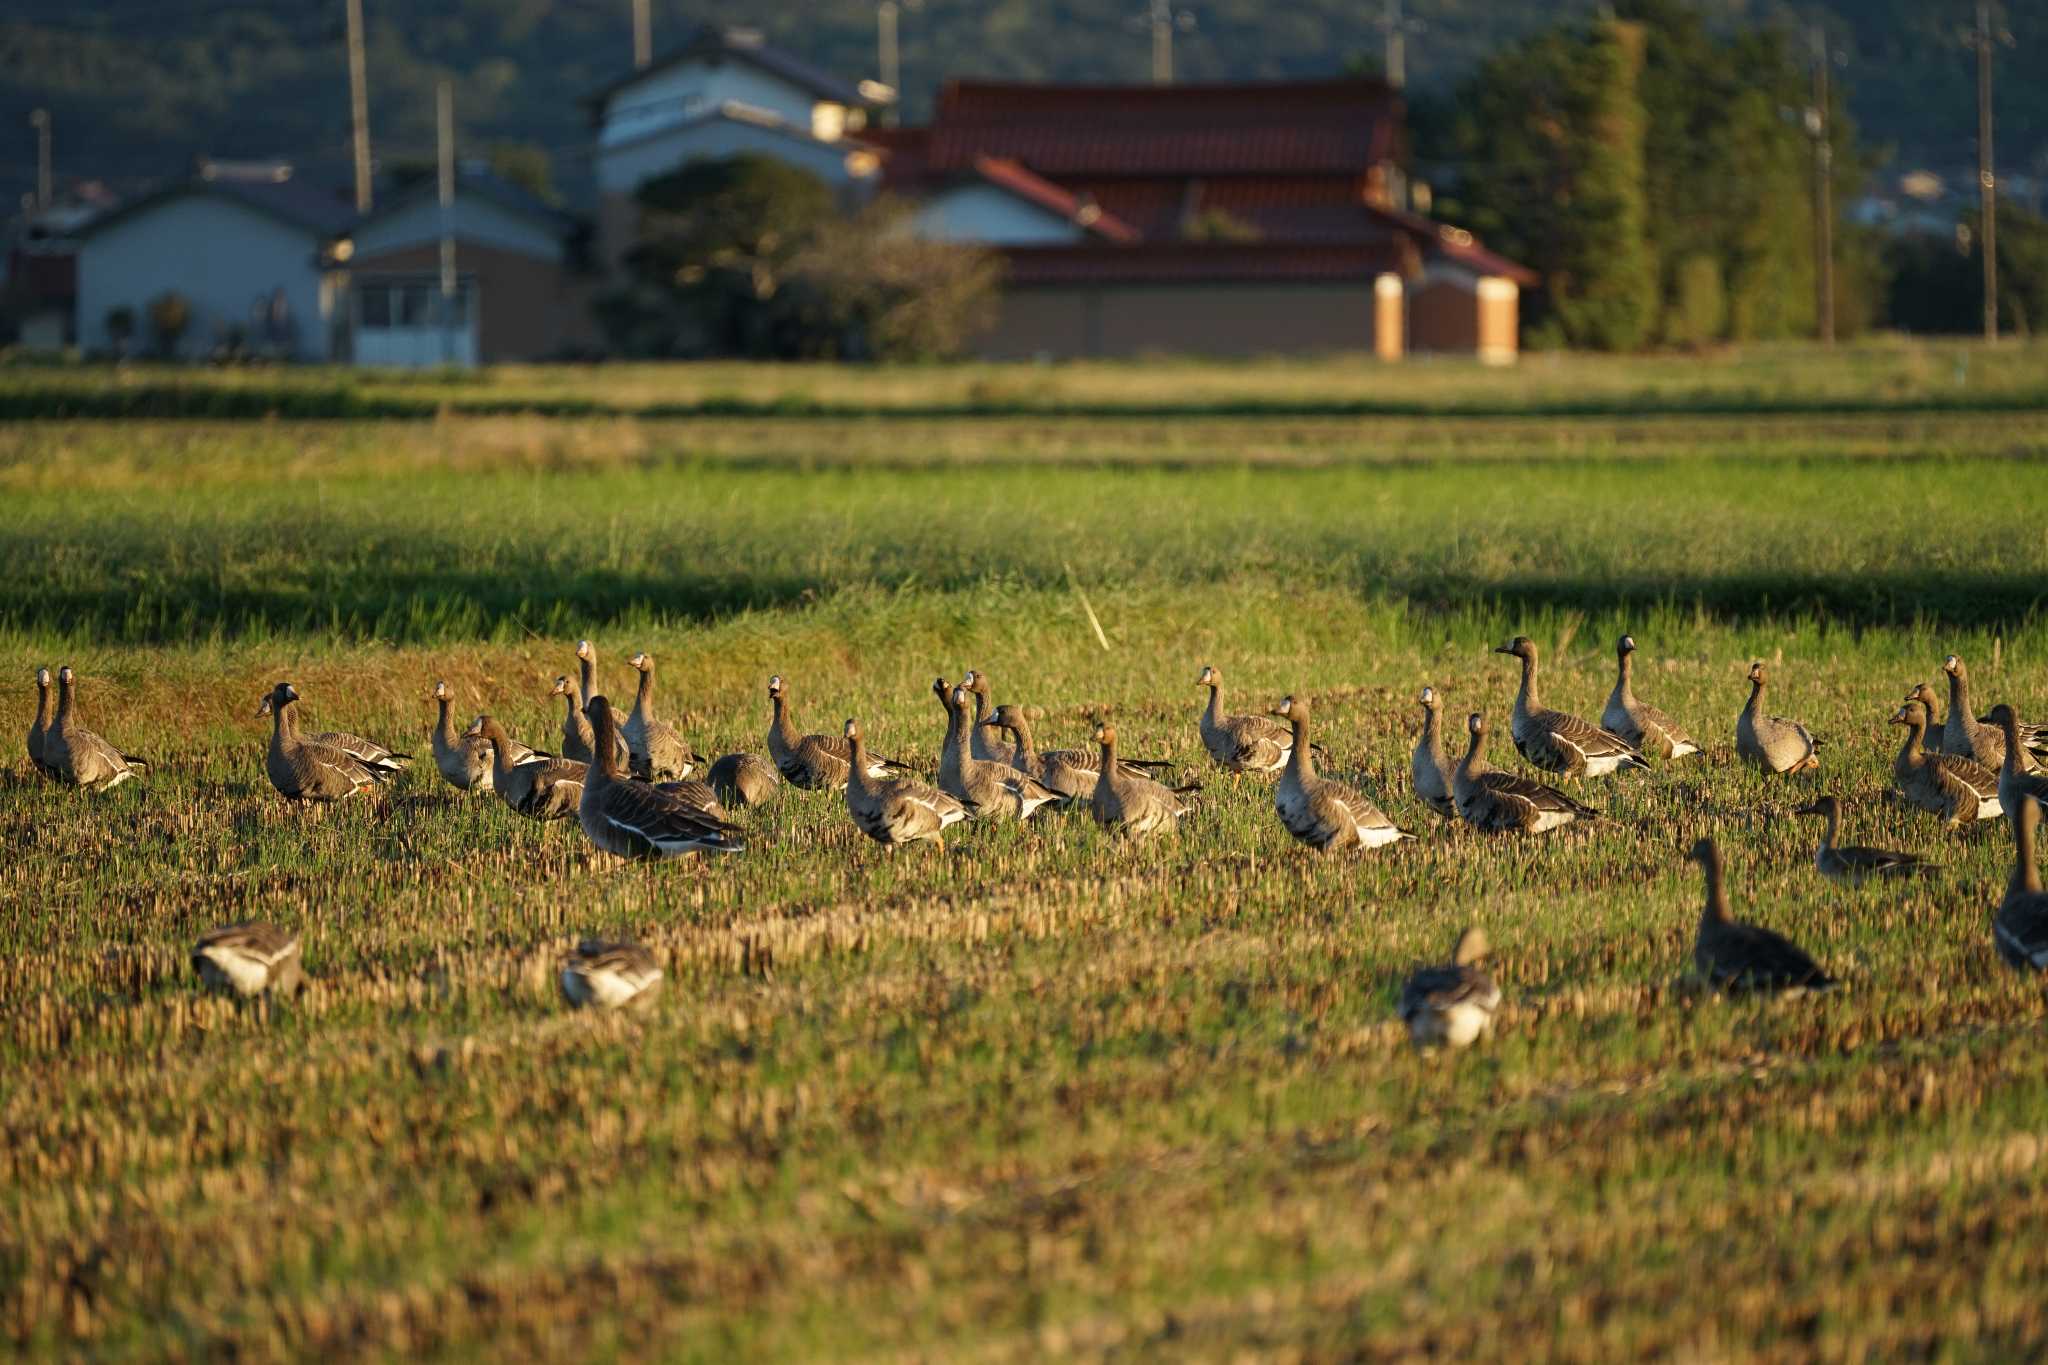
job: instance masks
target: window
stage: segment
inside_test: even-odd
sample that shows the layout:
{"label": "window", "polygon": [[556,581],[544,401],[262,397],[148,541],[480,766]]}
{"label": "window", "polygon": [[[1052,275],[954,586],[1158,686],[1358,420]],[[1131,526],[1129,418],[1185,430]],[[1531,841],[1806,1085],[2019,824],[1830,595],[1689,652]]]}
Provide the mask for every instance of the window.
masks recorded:
{"label": "window", "polygon": [[384,286],[368,286],[359,290],[360,315],[361,325],[368,327],[388,327],[392,324],[391,307],[391,290]]}
{"label": "window", "polygon": [[434,321],[434,312],[432,305],[434,290],[424,283],[403,285],[399,290],[400,298],[398,325],[410,327],[425,326]]}

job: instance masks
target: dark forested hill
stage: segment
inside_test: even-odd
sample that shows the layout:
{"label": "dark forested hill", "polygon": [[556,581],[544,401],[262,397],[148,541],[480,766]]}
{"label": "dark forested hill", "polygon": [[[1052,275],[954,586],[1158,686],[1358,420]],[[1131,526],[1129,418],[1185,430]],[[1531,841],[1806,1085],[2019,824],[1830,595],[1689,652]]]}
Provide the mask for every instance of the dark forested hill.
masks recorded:
{"label": "dark forested hill", "polygon": [[[54,113],[59,177],[100,176],[125,185],[174,170],[195,152],[342,163],[347,114],[341,0],[7,0],[0,24],[0,187],[10,205],[30,181],[33,146],[26,115],[40,104]],[[379,157],[395,161],[430,149],[434,80],[455,77],[462,138],[470,149],[513,140],[549,151],[558,183],[574,191],[583,179],[584,120],[575,98],[629,63],[629,0],[366,0],[373,130]],[[1821,16],[1849,55],[1839,74],[1868,144],[1897,147],[1905,161],[1952,167],[1974,156],[1974,97],[1969,54],[1957,36],[1973,12],[1973,0],[1699,0],[1715,24],[1789,23]],[[903,15],[904,81],[910,115],[921,114],[939,80],[954,74],[1104,80],[1144,79],[1149,45],[1135,18],[1144,0],[930,0]],[[1313,74],[1379,59],[1381,0],[1177,0],[1197,23],[1177,44],[1179,71],[1187,79],[1266,78]],[[1560,18],[1591,11],[1595,0],[1407,0],[1420,29],[1410,38],[1410,79],[1421,95],[1447,93],[1487,52]],[[874,72],[874,0],[708,5],[692,0],[653,0],[657,50],[706,17],[760,25],[776,41],[850,76]],[[2006,0],[2003,21],[2015,34],[1999,95],[2001,163],[2010,171],[2048,171],[2048,83],[2028,76],[2048,68],[2048,0]]]}

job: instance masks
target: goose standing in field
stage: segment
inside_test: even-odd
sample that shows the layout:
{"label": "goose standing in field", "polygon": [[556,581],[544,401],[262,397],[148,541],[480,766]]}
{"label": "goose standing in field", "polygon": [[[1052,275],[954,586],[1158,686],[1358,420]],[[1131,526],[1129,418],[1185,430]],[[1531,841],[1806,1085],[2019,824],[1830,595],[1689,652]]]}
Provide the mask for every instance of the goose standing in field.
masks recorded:
{"label": "goose standing in field", "polygon": [[[492,761],[492,780],[489,785],[515,812],[541,822],[577,816],[587,773],[587,764],[531,751],[509,738],[500,723],[488,713],[476,717],[471,728],[475,736],[483,741]],[[517,757],[524,750],[525,759]]]}
{"label": "goose standing in field", "polygon": [[[848,739],[817,734],[798,734],[789,711],[789,688],[780,674],[769,678],[768,692],[773,711],[765,745],[783,779],[804,790],[838,790],[847,786],[852,750]],[[894,760],[868,755],[869,777],[884,778],[908,769]]]}
{"label": "goose standing in field", "polygon": [[749,807],[762,805],[774,798],[781,786],[781,779],[776,768],[770,761],[752,753],[737,752],[724,755],[711,764],[706,780],[719,799],[727,805]]}
{"label": "goose standing in field", "polygon": [[1011,764],[974,758],[970,751],[969,732],[977,727],[971,723],[969,694],[963,685],[949,688],[942,677],[934,681],[934,691],[948,716],[938,772],[938,788],[957,799],[974,818],[1028,819],[1044,806],[1062,802],[1064,796]]}
{"label": "goose standing in field", "polygon": [[1907,702],[1891,718],[1889,723],[1906,727],[1908,734],[1893,764],[1900,797],[1911,805],[1941,816],[1951,828],[1981,819],[1995,819],[2004,812],[1998,793],[1998,776],[1976,762],[1950,754],[1925,754],[1922,743],[1928,714],[1922,702]]}
{"label": "goose standing in field", "polygon": [[1822,876],[1854,886],[1872,879],[1898,880],[1926,874],[1937,870],[1938,864],[1927,862],[1917,855],[1863,846],[1838,846],[1841,804],[1834,795],[1822,795],[1809,804],[1798,807],[1794,814],[1824,818],[1826,824],[1815,855],[1815,866]]}
{"label": "goose standing in field", "polygon": [[1406,981],[1397,1010],[1417,1047],[1447,1046],[1456,1050],[1468,1047],[1491,1028],[1502,995],[1492,976],[1479,965],[1490,952],[1485,932],[1476,926],[1465,929],[1457,940],[1451,963],[1419,969]]}
{"label": "goose standing in field", "polygon": [[1703,837],[1694,846],[1689,857],[1702,866],[1707,891],[1694,951],[1694,962],[1701,976],[1713,987],[1732,993],[1747,992],[1822,991],[1837,984],[1804,950],[1776,932],[1731,918],[1721,858],[1713,839]]}
{"label": "goose standing in field", "polygon": [[2026,799],[2011,815],[2015,859],[2006,894],[1994,916],[1993,932],[1996,949],[2007,962],[2023,970],[2048,970],[2048,900],[2035,859],[2034,837],[2041,818],[2039,803]]}
{"label": "goose standing in field", "polygon": [[1423,725],[1414,749],[1411,762],[1411,778],[1415,796],[1444,820],[1456,821],[1457,809],[1453,792],[1454,766],[1446,759],[1440,729],[1440,701],[1433,687],[1425,685],[1417,698],[1423,712]]}
{"label": "goose standing in field", "polygon": [[1041,752],[1036,749],[1030,724],[1021,707],[1011,704],[996,707],[986,720],[977,723],[977,727],[1001,728],[1008,733],[1016,754],[1015,767],[1062,797],[1062,807],[1091,798],[1099,776],[1096,755],[1084,750],[1058,750]]}
{"label": "goose standing in field", "polygon": [[1736,751],[1742,758],[1772,773],[1793,774],[1821,766],[1816,754],[1821,743],[1799,722],[1767,714],[1761,709],[1766,688],[1765,665],[1754,661],[1748,671],[1751,691],[1747,702],[1738,716],[1735,729]]}
{"label": "goose standing in field", "polygon": [[1469,746],[1453,775],[1453,794],[1458,815],[1467,823],[1484,832],[1540,834],[1555,830],[1578,820],[1598,818],[1600,812],[1582,804],[1557,789],[1513,773],[1492,769],[1483,756],[1487,729],[1483,714],[1474,712],[1468,718]]}
{"label": "goose standing in field", "polygon": [[1273,714],[1291,724],[1292,740],[1289,762],[1275,788],[1275,810],[1292,838],[1319,851],[1339,851],[1356,848],[1375,849],[1415,836],[1397,826],[1369,798],[1344,784],[1318,776],[1310,748],[1311,708],[1307,698],[1290,695],[1282,700]]}
{"label": "goose standing in field", "polygon": [[1668,760],[1700,753],[1700,747],[1670,718],[1656,708],[1638,700],[1632,691],[1632,657],[1638,646],[1631,635],[1623,635],[1617,643],[1617,680],[1600,718],[1602,726],[1642,753]]}
{"label": "goose standing in field", "polygon": [[952,796],[908,776],[891,775],[888,765],[873,760],[866,752],[857,722],[850,718],[844,724],[844,742],[850,757],[845,797],[850,816],[861,831],[893,853],[897,846],[924,841],[943,849],[943,832],[969,818],[966,808]]}
{"label": "goose standing in field", "polygon": [[[1944,671],[1949,677],[1949,704],[1939,752],[1972,760],[1988,769],[1997,770],[2002,764],[2006,749],[2006,732],[1987,718],[1975,718],[1970,702],[1966,667],[1958,656],[1951,654],[1944,661]],[[2039,727],[2016,723],[2015,727],[2021,742],[2020,762],[2023,771],[2031,771],[2036,765],[2033,750],[2037,745],[2048,754],[2048,744]],[[1930,702],[1927,708],[1931,726],[1934,709]]]}
{"label": "goose standing in field", "polygon": [[993,709],[991,685],[985,673],[970,669],[965,673],[961,684],[974,699],[974,719],[970,734],[970,753],[976,759],[1020,767],[1018,746],[1005,740],[997,732],[999,728],[988,723]]}
{"label": "goose standing in field", "polygon": [[[564,756],[585,763],[592,762],[592,732],[584,709],[596,691],[597,656],[592,640],[580,639],[575,650],[579,671],[574,705],[571,709],[575,721],[564,721]],[[621,770],[631,771],[631,752],[622,727],[615,742]]]}
{"label": "goose standing in field", "polygon": [[1199,730],[1205,749],[1219,766],[1232,773],[1276,774],[1287,764],[1292,741],[1292,730],[1265,716],[1227,714],[1224,710],[1221,672],[1213,666],[1203,667],[1196,686],[1208,688],[1208,704],[1199,716]]}
{"label": "goose standing in field", "polygon": [[743,832],[681,796],[633,779],[618,764],[615,741],[618,721],[606,698],[594,695],[587,707],[599,762],[588,767],[578,806],[579,825],[590,842],[602,851],[624,858],[658,860],[693,852],[737,853],[744,851]]}
{"label": "goose standing in field", "polygon": [[42,743],[43,763],[57,780],[92,791],[109,790],[136,776],[136,769],[150,767],[148,759],[124,754],[83,724],[77,715],[74,698],[75,684],[74,672],[67,664],[58,673],[58,699],[55,714],[44,733]]}
{"label": "goose standing in field", "polygon": [[633,773],[644,780],[657,782],[685,779],[706,761],[686,743],[675,726],[656,717],[654,706],[654,659],[648,652],[635,653],[630,662],[640,675],[634,706],[622,728],[628,745]]}
{"label": "goose standing in field", "polygon": [[1090,799],[1091,816],[1100,827],[1123,836],[1142,838],[1176,831],[1179,818],[1188,811],[1181,797],[1200,789],[1196,784],[1173,789],[1120,765],[1116,755],[1116,733],[1112,725],[1098,722],[1093,737],[1099,748],[1098,780]]}
{"label": "goose standing in field", "polygon": [[[438,771],[449,784],[462,791],[491,789],[493,778],[492,755],[489,742],[479,733],[458,733],[452,719],[453,692],[447,681],[438,681],[431,696],[438,706],[438,718],[431,736],[431,748]],[[532,755],[532,750],[508,738],[506,742],[515,765]]]}
{"label": "goose standing in field", "polygon": [[561,755],[569,760],[589,764],[592,756],[593,733],[587,716],[582,713],[583,700],[578,690],[565,675],[558,675],[548,695],[564,699],[565,713],[561,728]]}
{"label": "goose standing in field", "polygon": [[2006,738],[2003,760],[1999,768],[1997,789],[2001,805],[2009,819],[2015,815],[2020,804],[2027,799],[2048,805],[2048,774],[2023,768],[2023,737],[2017,717],[2010,705],[2002,702],[1991,709],[1988,719],[2002,730]]}
{"label": "goose standing in field", "polygon": [[369,763],[350,751],[319,736],[305,736],[299,732],[297,710],[300,696],[289,682],[279,682],[264,699],[257,714],[273,717],[273,731],[266,757],[266,773],[277,792],[298,806],[330,804],[372,789],[392,779],[398,768]]}
{"label": "goose standing in field", "polygon": [[646,1008],[658,996],[664,973],[650,952],[636,943],[584,939],[562,960],[557,982],[562,995],[572,1007],[614,1010],[629,1006]]}
{"label": "goose standing in field", "polygon": [[37,668],[34,678],[37,690],[37,704],[34,717],[26,736],[27,752],[35,772],[45,777],[55,777],[56,773],[46,762],[44,756],[44,740],[50,724],[50,704],[51,674],[48,666]]}
{"label": "goose standing in field", "polygon": [[1569,713],[1543,707],[1538,695],[1538,648],[1528,636],[1518,636],[1493,651],[1518,658],[1522,677],[1511,715],[1511,735],[1515,748],[1527,762],[1540,770],[1570,777],[1611,775],[1625,768],[1649,768],[1641,754],[1625,739]]}
{"label": "goose standing in field", "polygon": [[289,997],[298,993],[304,986],[299,936],[269,924],[251,921],[215,928],[199,938],[189,957],[195,972],[208,988],[252,999],[267,994]]}

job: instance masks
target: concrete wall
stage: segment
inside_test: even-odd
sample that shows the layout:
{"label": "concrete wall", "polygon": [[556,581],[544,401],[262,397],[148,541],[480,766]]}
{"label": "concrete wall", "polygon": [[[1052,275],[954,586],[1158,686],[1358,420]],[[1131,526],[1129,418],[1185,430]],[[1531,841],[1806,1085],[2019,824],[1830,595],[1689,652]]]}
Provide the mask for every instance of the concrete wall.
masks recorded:
{"label": "concrete wall", "polygon": [[[567,348],[588,349],[599,344],[599,335],[589,311],[593,282],[527,254],[469,242],[457,242],[457,272],[473,282],[479,359],[484,364],[545,359]],[[358,277],[413,275],[438,278],[439,251],[437,242],[354,259],[352,273]]]}
{"label": "concrete wall", "polygon": [[813,127],[813,96],[750,65],[729,61],[720,62],[690,61],[656,73],[617,92],[606,104],[598,136],[599,149],[640,138],[660,129],[703,114],[730,100],[770,111],[805,131]]}
{"label": "concrete wall", "polygon": [[1371,279],[1353,283],[1140,285],[1033,287],[1005,291],[997,325],[977,343],[977,351],[988,358],[1027,358],[1043,352],[1057,357],[1126,356],[1151,351],[1227,356],[1366,349],[1373,345],[1374,293]]}
{"label": "concrete wall", "polygon": [[1084,230],[1064,217],[987,184],[964,184],[943,191],[924,202],[912,218],[912,230],[918,236],[936,240],[1002,245],[1052,245],[1076,243],[1084,237]]}
{"label": "concrete wall", "polygon": [[[515,213],[478,195],[457,193],[450,215],[454,236],[460,241],[486,245],[556,263],[565,257],[562,237],[529,215]],[[380,254],[424,243],[438,244],[442,229],[439,202],[430,195],[371,221],[352,234],[356,255]]]}
{"label": "concrete wall", "polygon": [[1518,353],[1519,289],[1511,279],[1494,276],[1481,277],[1465,270],[1432,268],[1411,293],[1411,345],[1418,352],[1471,355],[1493,364],[1513,363]]}
{"label": "concrete wall", "polygon": [[78,250],[78,327],[81,345],[90,351],[110,348],[104,320],[111,307],[132,306],[137,318],[132,349],[152,346],[146,313],[151,300],[173,289],[189,301],[193,317],[179,347],[186,356],[204,355],[227,325],[250,326],[253,307],[280,288],[284,289],[298,358],[318,361],[329,356],[329,317],[340,300],[324,282],[316,262],[319,237],[222,197],[194,192],[166,201],[85,237]]}

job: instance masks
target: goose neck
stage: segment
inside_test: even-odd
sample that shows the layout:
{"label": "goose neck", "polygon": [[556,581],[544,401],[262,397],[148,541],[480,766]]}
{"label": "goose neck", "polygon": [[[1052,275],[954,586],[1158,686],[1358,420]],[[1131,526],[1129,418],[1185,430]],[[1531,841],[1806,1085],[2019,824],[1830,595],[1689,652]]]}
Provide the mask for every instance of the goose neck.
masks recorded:
{"label": "goose neck", "polygon": [[1964,674],[1959,667],[1956,672],[1949,674],[1949,715],[1967,718],[1970,716],[1968,696],[1968,684]]}
{"label": "goose neck", "polygon": [[438,716],[436,735],[444,745],[452,748],[459,741],[452,720],[452,702],[450,698],[437,698]]}
{"label": "goose neck", "polygon": [[54,718],[60,722],[69,719],[73,705],[73,684],[69,679],[60,675],[58,682],[58,699]]}
{"label": "goose neck", "polygon": [[594,659],[579,656],[579,687],[578,702],[579,708],[587,705],[590,699],[595,693],[595,666]]}
{"label": "goose neck", "polygon": [[1744,709],[1747,714],[1754,715],[1760,711],[1762,701],[1766,688],[1766,683],[1762,678],[1751,680],[1751,690]]}
{"label": "goose neck", "polygon": [[653,718],[654,683],[653,676],[653,669],[649,667],[639,671],[639,679],[637,684],[634,711],[647,721]]}
{"label": "goose neck", "polygon": [[592,718],[593,734],[593,761],[589,771],[607,781],[621,780],[624,776],[619,765],[617,751],[617,721],[608,707]]}
{"label": "goose neck", "polygon": [[40,728],[47,726],[50,718],[50,698],[48,685],[38,681],[37,688],[37,706],[35,716],[35,725]]}
{"label": "goose neck", "polygon": [[1312,778],[1315,774],[1314,764],[1310,743],[1310,723],[1307,716],[1297,713],[1289,717],[1292,736],[1292,744],[1289,759],[1289,767],[1298,779]]}
{"label": "goose neck", "polygon": [[2020,809],[2010,813],[2015,849],[2015,865],[2009,884],[2008,897],[2040,893],[2044,887],[2035,859],[2035,833],[2040,817],[2039,804],[2023,794],[2019,800]]}
{"label": "goose neck", "polygon": [[797,741],[785,696],[778,694],[771,698],[772,717],[771,727],[780,741],[794,749]]}
{"label": "goose neck", "polygon": [[1517,698],[1518,705],[1526,712],[1540,709],[1537,659],[1533,654],[1520,655],[1521,677]]}
{"label": "goose neck", "polygon": [[1223,711],[1222,686],[1220,681],[1207,684],[1209,696],[1206,713],[1207,720],[1213,725],[1221,722]]}
{"label": "goose neck", "polygon": [[1730,919],[1730,914],[1722,862],[1718,849],[1712,849],[1703,861],[1705,884],[1705,899],[1702,912],[1702,924],[1726,924]]}

